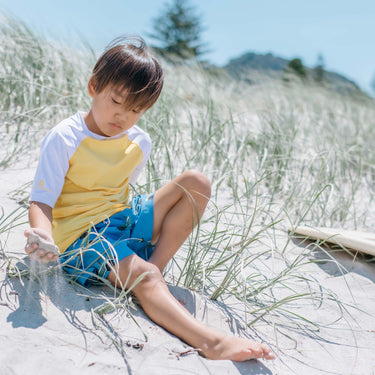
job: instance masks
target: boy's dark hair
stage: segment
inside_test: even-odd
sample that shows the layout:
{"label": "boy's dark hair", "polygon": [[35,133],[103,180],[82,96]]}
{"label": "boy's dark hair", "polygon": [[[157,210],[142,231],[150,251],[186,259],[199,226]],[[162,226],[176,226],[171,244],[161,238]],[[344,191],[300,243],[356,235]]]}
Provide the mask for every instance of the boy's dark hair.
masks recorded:
{"label": "boy's dark hair", "polygon": [[159,62],[148,50],[145,41],[139,36],[119,37],[110,43],[103,54],[98,60],[93,70],[91,78],[95,84],[95,90],[98,94],[109,85],[113,85],[119,92],[125,91],[127,94],[125,106],[128,108],[134,108],[149,109],[157,100],[160,95],[163,85],[163,71]]}

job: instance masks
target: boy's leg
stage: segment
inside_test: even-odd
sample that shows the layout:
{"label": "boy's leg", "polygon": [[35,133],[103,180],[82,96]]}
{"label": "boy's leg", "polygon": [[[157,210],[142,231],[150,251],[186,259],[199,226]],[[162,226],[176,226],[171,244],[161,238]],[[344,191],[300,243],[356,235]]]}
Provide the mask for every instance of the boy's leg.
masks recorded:
{"label": "boy's leg", "polygon": [[139,300],[145,312],[153,321],[192,346],[199,349],[204,356],[211,359],[228,359],[236,361],[241,361],[253,358],[260,358],[271,359],[275,357],[268,346],[245,339],[222,334],[206,326],[194,318],[171,294],[162,276],[162,271],[169,261],[191,232],[203,213],[210,196],[210,184],[207,178],[197,171],[187,171],[157,191],[154,198],[154,222],[152,243],[158,242],[148,263],[136,255],[130,255],[119,262],[118,272],[111,271],[107,279],[114,285],[129,288],[138,277],[146,272],[150,272],[132,289]]}
{"label": "boy's leg", "polygon": [[200,172],[193,170],[189,170],[174,179],[158,190],[156,191],[154,199],[154,218],[152,243],[156,243],[153,253],[149,261],[157,266],[162,272],[167,264],[189,235],[197,224],[205,209],[211,194],[211,187],[208,178]]}
{"label": "boy's leg", "polygon": [[118,272],[111,271],[107,279],[114,285],[119,286],[128,283],[125,287],[129,288],[140,275],[146,272],[150,272],[132,289],[139,300],[145,312],[153,321],[195,348],[199,349],[204,356],[211,359],[227,359],[237,361],[242,361],[254,358],[259,358],[272,359],[274,356],[270,349],[265,345],[261,344],[245,339],[232,336],[228,336],[218,332],[206,326],[194,318],[173,296],[169,291],[160,271],[158,267],[146,261],[135,255],[130,255],[119,262],[118,268]]}

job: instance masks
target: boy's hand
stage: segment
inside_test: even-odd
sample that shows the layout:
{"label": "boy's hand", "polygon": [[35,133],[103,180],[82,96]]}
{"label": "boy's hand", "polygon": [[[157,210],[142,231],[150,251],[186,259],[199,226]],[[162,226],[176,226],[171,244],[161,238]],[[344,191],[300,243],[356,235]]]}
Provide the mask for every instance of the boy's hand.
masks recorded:
{"label": "boy's hand", "polygon": [[46,263],[58,260],[59,255],[59,251],[52,238],[47,232],[41,229],[36,228],[32,228],[25,231],[25,235],[28,240],[25,249],[26,253],[30,256],[31,259],[35,259],[41,263]]}

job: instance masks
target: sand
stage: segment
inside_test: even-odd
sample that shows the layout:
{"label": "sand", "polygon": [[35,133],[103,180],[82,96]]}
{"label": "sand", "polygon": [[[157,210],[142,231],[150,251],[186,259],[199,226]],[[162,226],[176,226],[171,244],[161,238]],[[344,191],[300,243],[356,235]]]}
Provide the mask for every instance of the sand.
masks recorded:
{"label": "sand", "polygon": [[[243,363],[206,360],[184,343],[149,320],[140,307],[134,305],[130,310],[140,327],[130,318],[125,309],[120,308],[102,317],[93,313],[94,309],[113,296],[113,292],[107,287],[93,287],[88,290],[68,283],[63,273],[58,270],[37,279],[32,277],[12,278],[7,274],[7,262],[0,258],[0,375],[29,374],[161,374],[340,374],[370,375],[375,373],[375,264],[356,259],[344,252],[330,252],[326,255],[315,250],[311,255],[322,262],[304,266],[303,273],[322,285],[347,306],[344,318],[335,322],[340,316],[340,310],[335,302],[327,300],[321,305],[307,298],[294,302],[294,310],[318,323],[319,327],[306,324],[297,318],[291,327],[274,325],[285,334],[281,334],[270,325],[259,323],[253,328],[245,328],[243,307],[231,297],[219,302],[211,302],[197,292],[170,285],[171,292],[185,304],[186,308],[199,319],[220,330],[264,341],[271,345],[278,357],[273,361],[254,360]],[[32,179],[35,165],[25,167],[21,164],[1,172],[0,200],[6,215],[18,207],[16,200],[12,199],[8,193]],[[1,242],[7,256],[19,258],[11,262],[22,270],[31,266],[23,250],[25,242],[23,235],[24,224],[2,235]],[[306,242],[293,241],[287,246],[291,256],[296,255],[312,245]],[[276,228],[277,241],[284,244],[288,233],[282,228]],[[275,270],[282,262],[275,257],[269,260]],[[339,268],[329,257],[341,263],[343,268]]]}

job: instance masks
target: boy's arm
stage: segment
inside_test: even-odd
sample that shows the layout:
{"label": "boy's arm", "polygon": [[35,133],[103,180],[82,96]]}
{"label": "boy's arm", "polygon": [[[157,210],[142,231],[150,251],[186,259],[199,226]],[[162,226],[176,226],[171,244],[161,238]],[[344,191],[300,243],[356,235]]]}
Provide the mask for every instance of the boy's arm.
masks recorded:
{"label": "boy's arm", "polygon": [[30,201],[29,216],[29,222],[31,228],[39,228],[45,231],[50,237],[52,240],[52,208],[46,204],[40,202]]}
{"label": "boy's arm", "polygon": [[[54,247],[54,242],[52,236],[52,208],[46,204],[39,202],[33,201],[30,202],[29,215],[29,222],[31,228],[25,231],[25,236],[29,239],[30,234],[33,233],[37,235],[50,244]],[[58,256],[48,251],[48,249],[44,249],[37,243],[31,243],[28,241],[25,248],[26,253],[33,258],[43,263],[57,260]]]}

